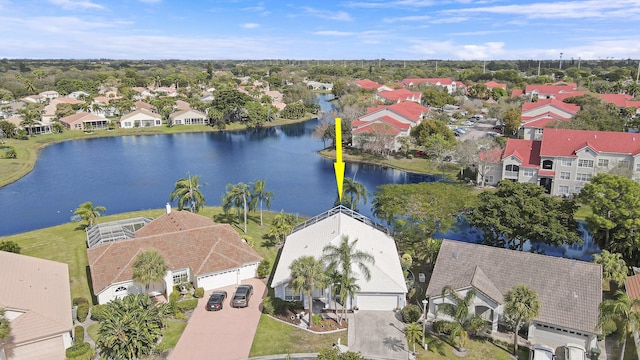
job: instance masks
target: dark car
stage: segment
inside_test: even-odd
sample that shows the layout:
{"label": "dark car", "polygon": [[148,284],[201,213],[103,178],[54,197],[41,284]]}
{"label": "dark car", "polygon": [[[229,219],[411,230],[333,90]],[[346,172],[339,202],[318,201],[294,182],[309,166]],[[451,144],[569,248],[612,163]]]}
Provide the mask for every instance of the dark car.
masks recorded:
{"label": "dark car", "polygon": [[237,287],[237,288],[231,301],[231,307],[248,307],[250,298],[253,293],[253,285],[241,285]]}
{"label": "dark car", "polygon": [[223,303],[224,301],[227,297],[227,292],[225,291],[216,291],[211,294],[207,302],[206,306],[206,310],[210,311],[214,311],[221,310],[223,307]]}

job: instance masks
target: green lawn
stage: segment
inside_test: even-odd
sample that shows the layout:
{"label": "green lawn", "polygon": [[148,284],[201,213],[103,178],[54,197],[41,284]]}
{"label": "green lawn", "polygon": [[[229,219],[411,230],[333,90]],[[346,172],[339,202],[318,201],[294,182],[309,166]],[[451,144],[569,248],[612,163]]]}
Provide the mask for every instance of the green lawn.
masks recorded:
{"label": "green lawn", "polygon": [[[511,353],[504,347],[492,343],[486,340],[481,340],[469,338],[465,347],[468,352],[464,359],[471,360],[513,360]],[[447,342],[436,337],[429,335],[426,339],[427,347],[426,351],[420,347],[416,346],[418,352],[417,359],[421,360],[456,359],[460,358],[453,353],[453,347]],[[520,359],[528,359],[528,348],[523,347],[519,347],[519,351]]]}
{"label": "green lawn", "polygon": [[278,354],[286,354],[316,352],[325,347],[330,347],[340,339],[342,344],[347,344],[347,331],[336,333],[323,335],[313,334],[304,330],[296,328],[273,319],[262,313],[249,355],[251,357]]}
{"label": "green lawn", "polygon": [[86,331],[90,338],[96,343],[98,339],[99,324],[98,323],[94,323],[90,325],[89,325]]}
{"label": "green lawn", "polygon": [[[66,263],[69,265],[69,273],[72,298],[81,296],[88,299],[92,299],[88,279],[88,261],[86,253],[86,237],[83,223],[70,223],[20,234],[3,237],[0,237],[0,241],[14,241],[22,248],[21,253],[25,255]],[[242,236],[253,242],[256,251],[273,265],[277,251],[275,245],[262,237],[267,233],[272,220],[275,214],[270,212],[264,212],[264,226],[259,226],[259,211],[248,215],[248,234],[244,235],[242,227],[238,225],[236,216],[232,217],[232,225]],[[165,209],[138,211],[106,216],[99,218],[99,222],[105,222],[142,216],[155,218],[164,213]],[[217,222],[225,222],[221,207],[204,207],[199,214],[212,218]]]}
{"label": "green lawn", "polygon": [[160,348],[166,350],[173,349],[176,345],[179,339],[187,325],[187,322],[183,321],[179,321],[169,320],[167,323],[167,327],[164,331],[162,340],[160,344]]}

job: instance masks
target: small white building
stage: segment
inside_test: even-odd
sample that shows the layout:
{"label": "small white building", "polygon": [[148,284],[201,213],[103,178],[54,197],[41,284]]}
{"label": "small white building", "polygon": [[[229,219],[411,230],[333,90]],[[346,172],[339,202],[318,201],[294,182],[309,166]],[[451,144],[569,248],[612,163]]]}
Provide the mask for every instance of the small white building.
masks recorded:
{"label": "small white building", "polygon": [[143,108],[139,109],[129,113],[122,116],[120,120],[120,128],[134,128],[147,127],[162,126],[162,119],[161,115],[152,112]]}
{"label": "small white building", "polygon": [[173,122],[173,125],[205,125],[209,123],[208,116],[204,113],[197,110],[192,109],[183,110],[177,111],[169,115],[169,119]]}
{"label": "small white building", "polygon": [[[294,292],[289,285],[291,263],[302,256],[312,256],[319,260],[323,253],[323,248],[330,244],[338,246],[344,236],[348,236],[350,243],[357,239],[355,248],[373,256],[376,264],[366,264],[370,271],[371,279],[366,281],[356,266],[353,270],[357,284],[361,287],[350,305],[348,299],[344,305],[348,307],[357,306],[362,310],[391,310],[405,306],[407,289],[394,239],[389,235],[384,227],[357,213],[342,206],[339,206],[316,216],[295,227],[286,240],[274,272],[272,283],[276,297],[285,300],[303,300],[307,308],[307,299],[303,299],[302,294]],[[327,309],[333,305],[332,290],[328,287],[323,289],[315,289],[312,294],[313,298],[321,299]]]}

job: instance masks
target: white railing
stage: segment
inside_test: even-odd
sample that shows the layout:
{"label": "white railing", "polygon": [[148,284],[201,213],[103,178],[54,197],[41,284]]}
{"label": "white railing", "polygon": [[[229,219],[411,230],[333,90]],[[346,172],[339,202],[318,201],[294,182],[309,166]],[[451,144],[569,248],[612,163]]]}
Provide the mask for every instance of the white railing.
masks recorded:
{"label": "white railing", "polygon": [[298,231],[316,223],[338,213],[342,213],[351,217],[356,220],[360,221],[381,231],[387,233],[385,234],[390,234],[389,229],[380,224],[373,221],[365,216],[358,213],[341,205],[340,205],[325,212],[315,216],[294,227],[291,233]]}

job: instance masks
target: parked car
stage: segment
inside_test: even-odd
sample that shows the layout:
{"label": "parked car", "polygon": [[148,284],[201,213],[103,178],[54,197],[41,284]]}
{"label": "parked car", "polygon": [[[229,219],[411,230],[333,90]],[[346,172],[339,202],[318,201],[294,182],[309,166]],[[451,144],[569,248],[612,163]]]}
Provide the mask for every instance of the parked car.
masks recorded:
{"label": "parked car", "polygon": [[424,151],[418,150],[417,152],[416,150],[416,155],[421,156],[427,156],[427,155]]}
{"label": "parked car", "polygon": [[205,309],[208,311],[217,311],[222,309],[224,300],[227,298],[227,292],[225,291],[214,291],[210,296],[207,302]]}
{"label": "parked car", "polygon": [[577,344],[569,343],[564,346],[564,356],[565,360],[585,360],[586,358],[586,351],[583,345]]}
{"label": "parked car", "polygon": [[531,347],[529,355],[529,360],[555,360],[555,349],[544,345],[536,344]]}
{"label": "parked car", "polygon": [[231,301],[231,307],[248,307],[251,295],[253,295],[253,285],[246,285],[242,285],[238,286]]}

